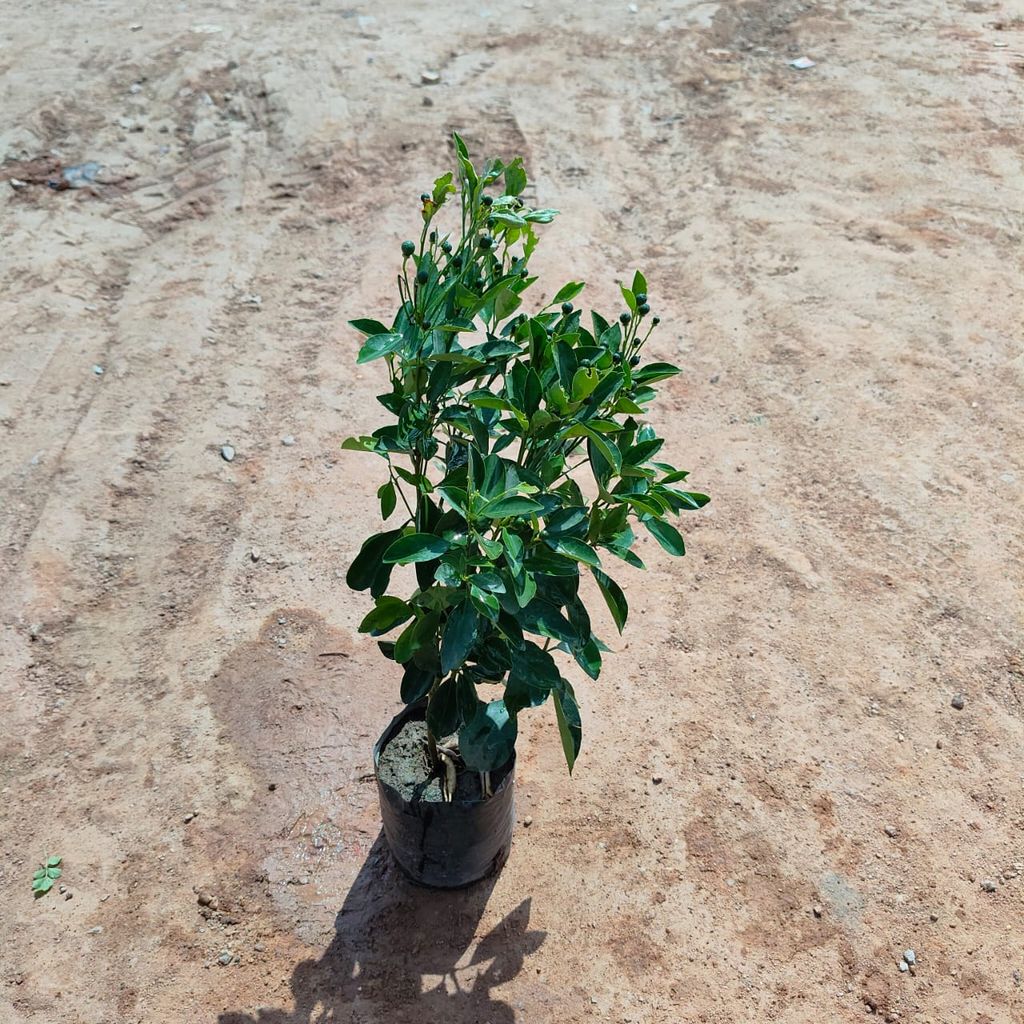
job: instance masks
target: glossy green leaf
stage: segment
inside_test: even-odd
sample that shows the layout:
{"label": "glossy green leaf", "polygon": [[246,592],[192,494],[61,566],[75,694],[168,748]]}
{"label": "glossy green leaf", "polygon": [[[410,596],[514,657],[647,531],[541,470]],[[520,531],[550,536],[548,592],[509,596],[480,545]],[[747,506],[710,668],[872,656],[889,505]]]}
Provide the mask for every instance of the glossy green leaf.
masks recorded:
{"label": "glossy green leaf", "polygon": [[592,567],[600,566],[600,560],[597,554],[592,548],[582,541],[572,537],[565,536],[553,538],[545,538],[546,542],[557,552]]}
{"label": "glossy green leaf", "polygon": [[559,305],[562,303],[571,301],[582,292],[585,286],[585,282],[578,282],[572,281],[561,287],[549,304],[550,305]]}
{"label": "glossy green leaf", "polygon": [[440,652],[442,674],[447,674],[463,664],[470,652],[479,634],[480,616],[469,601],[463,601],[450,612],[444,630]]}
{"label": "glossy green leaf", "polygon": [[617,628],[619,633],[622,634],[628,617],[628,604],[624,593],[617,583],[601,570],[596,568],[592,572]]}
{"label": "glossy green leaf", "polygon": [[564,754],[571,775],[582,744],[582,732],[580,712],[573,689],[567,681],[563,680],[553,692],[556,717]]}
{"label": "glossy green leaf", "polygon": [[368,336],[383,335],[388,333],[388,328],[375,319],[356,319],[349,321],[349,325],[361,333]]}
{"label": "glossy green leaf", "polygon": [[359,627],[359,633],[368,633],[373,636],[380,636],[406,621],[414,615],[414,611],[406,602],[395,597],[383,596],[377,599],[375,608],[363,619]]}
{"label": "glossy green leaf", "polygon": [[394,512],[397,502],[397,497],[394,485],[390,480],[378,488],[377,495],[380,503],[382,519],[386,520]]}
{"label": "glossy green leaf", "polygon": [[363,544],[359,553],[353,561],[346,576],[346,582],[351,589],[358,591],[370,588],[381,569],[382,557],[384,553],[401,534],[401,529],[382,533],[368,538]]}
{"label": "glossy green leaf", "polygon": [[459,731],[459,751],[469,769],[479,772],[495,771],[505,765],[512,756],[517,735],[517,723],[515,717],[510,715],[504,701],[499,699],[486,703],[481,702],[472,718]]}
{"label": "glossy green leaf", "polygon": [[653,518],[644,518],[643,522],[648,531],[656,538],[661,546],[669,553],[678,556],[685,555],[685,546],[683,538],[673,526],[665,521]]}
{"label": "glossy green leaf", "polygon": [[450,543],[442,537],[424,533],[413,533],[401,537],[393,542],[383,554],[383,561],[387,563],[406,564],[428,561],[440,557],[450,548]]}
{"label": "glossy green leaf", "polygon": [[357,363],[362,364],[395,352],[403,346],[404,339],[402,334],[394,333],[384,333],[371,336],[361,348],[357,357]]}

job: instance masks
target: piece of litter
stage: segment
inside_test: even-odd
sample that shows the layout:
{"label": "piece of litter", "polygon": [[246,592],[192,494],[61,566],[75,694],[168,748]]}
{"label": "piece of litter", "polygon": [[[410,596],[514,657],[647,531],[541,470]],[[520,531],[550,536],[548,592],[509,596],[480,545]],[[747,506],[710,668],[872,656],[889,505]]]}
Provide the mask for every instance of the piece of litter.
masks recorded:
{"label": "piece of litter", "polygon": [[102,168],[101,163],[91,161],[62,169],[60,181],[55,183],[51,182],[51,187],[59,189],[66,188],[77,189],[85,187],[95,182],[96,177]]}
{"label": "piece of litter", "polygon": [[816,66],[816,62],[806,57],[799,57],[788,62],[788,65],[793,68],[799,70],[804,70],[812,68]]}

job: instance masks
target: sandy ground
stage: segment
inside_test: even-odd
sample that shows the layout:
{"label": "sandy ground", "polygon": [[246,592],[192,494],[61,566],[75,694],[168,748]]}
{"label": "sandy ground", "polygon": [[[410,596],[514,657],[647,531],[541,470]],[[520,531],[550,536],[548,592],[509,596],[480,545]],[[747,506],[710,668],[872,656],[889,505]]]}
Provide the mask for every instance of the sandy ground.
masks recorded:
{"label": "sandy ground", "polygon": [[[1020,650],[1024,467],[1021,332],[1023,10],[989,2],[741,3],[391,3],[4,3],[0,12],[0,258],[2,565],[0,608],[0,1023],[32,1024],[407,1022],[844,1022],[864,1019],[985,1024],[1024,1019],[1024,653]],[[398,878],[380,845],[369,747],[397,707],[397,679],[355,627],[367,607],[341,577],[375,520],[373,459],[338,450],[342,437],[378,425],[379,367],[356,368],[349,316],[388,314],[398,244],[416,222],[418,194],[449,161],[446,135],[457,127],[479,154],[526,155],[541,204],[563,209],[536,258],[554,288],[570,276],[592,281],[592,301],[615,311],[615,280],[642,265],[663,327],[654,354],[685,366],[654,416],[673,456],[715,500],[684,522],[690,554],[680,563],[647,544],[650,573],[625,577],[634,619],[599,685],[582,683],[586,745],[573,779],[566,777],[550,707],[527,720],[519,757],[519,831],[502,875],[454,897],[415,890]],[[30,874],[46,854],[63,854],[68,891],[32,900]],[[54,164],[102,163],[95,188],[49,190]],[[818,66],[795,72],[785,62],[804,53]]]}

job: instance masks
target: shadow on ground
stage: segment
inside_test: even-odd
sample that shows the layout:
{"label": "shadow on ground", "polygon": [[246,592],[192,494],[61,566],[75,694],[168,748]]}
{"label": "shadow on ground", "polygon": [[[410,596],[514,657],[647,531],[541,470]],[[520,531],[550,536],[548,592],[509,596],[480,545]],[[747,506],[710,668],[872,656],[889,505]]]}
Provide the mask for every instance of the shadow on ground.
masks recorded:
{"label": "shadow on ground", "polygon": [[497,875],[461,891],[447,892],[420,888],[407,881],[392,860],[381,835],[371,849],[337,917],[335,938],[320,960],[306,960],[296,967],[291,980],[293,1008],[261,1008],[254,1013],[228,1012],[218,1017],[218,1024],[306,1024],[348,1021],[373,1022],[444,1021],[448,1024],[510,1024],[516,1019],[512,1007],[491,995],[494,988],[513,979],[523,967],[526,956],[540,948],[546,933],[529,930],[530,902],[528,898],[471,947]]}

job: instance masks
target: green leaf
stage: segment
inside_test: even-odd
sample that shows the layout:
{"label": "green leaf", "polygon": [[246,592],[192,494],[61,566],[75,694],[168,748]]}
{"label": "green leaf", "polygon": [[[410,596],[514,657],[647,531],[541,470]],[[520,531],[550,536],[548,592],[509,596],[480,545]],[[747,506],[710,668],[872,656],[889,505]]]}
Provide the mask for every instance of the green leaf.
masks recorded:
{"label": "green leaf", "polygon": [[458,678],[450,677],[441,682],[435,690],[428,703],[426,714],[427,724],[436,739],[442,739],[457,731],[461,725]]}
{"label": "green leaf", "polygon": [[367,452],[376,453],[377,449],[377,442],[375,438],[367,436],[345,438],[341,445],[342,450],[366,451]]}
{"label": "green leaf", "polygon": [[616,445],[610,443],[598,432],[591,430],[587,430],[588,444],[592,456],[595,449],[615,474],[620,473],[622,466],[621,453]]}
{"label": "green leaf", "polygon": [[584,542],[572,537],[559,537],[555,538],[545,538],[546,542],[557,552],[593,567],[601,566],[600,560],[596,552]]}
{"label": "green leaf", "polygon": [[633,381],[638,384],[648,384],[675,376],[681,372],[679,368],[671,364],[660,362],[655,362],[638,368],[633,371]]}
{"label": "green leaf", "polygon": [[46,877],[53,880],[60,878],[63,871],[58,867],[48,867],[46,870]]}
{"label": "green leaf", "polygon": [[404,343],[404,338],[402,334],[394,333],[385,333],[375,335],[369,338],[360,349],[357,359],[357,364],[362,364],[392,353],[401,348]]}
{"label": "green leaf", "polygon": [[62,856],[54,855],[47,858],[44,865],[48,868],[57,867],[61,865],[62,861]]}
{"label": "green leaf", "polygon": [[685,555],[685,546],[683,538],[672,525],[662,520],[651,517],[645,517],[643,521],[646,528],[658,541],[661,546],[669,553],[678,556]]}
{"label": "green leaf", "polygon": [[440,612],[432,611],[413,621],[399,636],[395,644],[395,660],[404,665],[416,654],[429,645],[433,647],[436,631],[440,622]]}
{"label": "green leaf", "polygon": [[642,293],[647,295],[648,289],[647,282],[640,270],[637,270],[634,275],[631,287],[631,290],[634,295]]}
{"label": "green leaf", "polygon": [[579,665],[591,679],[598,680],[602,664],[600,650],[596,638],[591,637],[585,644],[571,648],[571,652]]}
{"label": "green leaf", "polygon": [[504,177],[505,192],[511,196],[519,196],[525,189],[528,181],[521,157],[517,157],[505,167]]}
{"label": "green leaf", "polygon": [[592,572],[617,628],[621,636],[628,617],[628,604],[625,596],[619,585],[600,569],[594,568]]}
{"label": "green leaf", "polygon": [[459,731],[459,751],[469,769],[480,772],[497,770],[507,764],[513,753],[517,734],[517,721],[509,712],[503,700],[499,699],[486,704],[481,702],[472,718]]}
{"label": "green leaf", "polygon": [[371,319],[355,319],[348,322],[350,326],[367,336],[382,335],[388,333],[388,328],[378,321]]}
{"label": "green leaf", "polygon": [[432,195],[433,203],[437,206],[441,206],[446,200],[449,195],[455,194],[456,188],[453,182],[453,176],[450,170],[436,179],[433,186]]}
{"label": "green leaf", "polygon": [[436,678],[436,673],[422,668],[411,662],[406,665],[401,685],[401,699],[406,704],[411,704],[428,694]]}
{"label": "green leaf", "polygon": [[600,380],[600,376],[597,370],[592,367],[580,367],[573,376],[571,388],[572,401],[582,401],[593,392]]}
{"label": "green leaf", "polygon": [[572,773],[582,742],[581,718],[573,689],[567,681],[561,680],[560,685],[555,688],[553,692],[556,716],[564,753],[570,774]]}
{"label": "green leaf", "polygon": [[463,664],[473,647],[479,633],[480,617],[469,601],[464,601],[450,612],[444,631],[441,647],[441,672],[446,675]]}
{"label": "green leaf", "polygon": [[375,608],[364,617],[358,629],[359,633],[368,633],[373,636],[380,636],[406,621],[414,615],[414,611],[406,602],[395,597],[383,596],[377,599]]}
{"label": "green leaf", "polygon": [[637,304],[634,294],[631,290],[620,284],[620,291],[627,306],[632,313],[635,314],[637,309]]}
{"label": "green leaf", "polygon": [[500,519],[513,516],[530,515],[543,510],[544,506],[538,502],[521,495],[512,495],[495,499],[486,503],[479,511],[479,515],[492,519]]}
{"label": "green leaf", "polygon": [[577,282],[571,281],[562,287],[556,294],[548,305],[559,305],[562,303],[570,301],[582,292],[585,286],[585,282]]}
{"label": "green leaf", "polygon": [[359,553],[353,561],[346,576],[346,582],[351,589],[358,591],[365,590],[371,587],[381,569],[382,556],[394,541],[403,534],[401,530],[394,530],[372,536],[363,543]]}
{"label": "green leaf", "polygon": [[525,220],[535,223],[550,223],[560,211],[553,209],[542,209],[540,210],[533,210],[527,211],[522,214]]}
{"label": "green leaf", "polygon": [[561,677],[552,656],[531,641],[524,641],[523,648],[514,651],[504,698],[510,712],[514,715],[524,708],[538,706],[546,701],[552,688],[560,683]]}
{"label": "green leaf", "polygon": [[395,509],[397,502],[397,498],[395,488],[392,482],[389,481],[377,489],[377,495],[380,503],[382,519],[387,520]]}
{"label": "green leaf", "polygon": [[413,533],[401,537],[388,547],[383,554],[383,562],[388,563],[405,564],[429,561],[442,556],[451,546],[447,540],[432,534],[422,533]]}
{"label": "green leaf", "polygon": [[506,589],[505,584],[501,577],[495,572],[487,571],[477,573],[471,577],[471,584],[481,589],[494,593],[504,593]]}
{"label": "green leaf", "polygon": [[37,897],[43,895],[51,889],[54,883],[52,878],[44,877],[33,881],[32,888]]}

